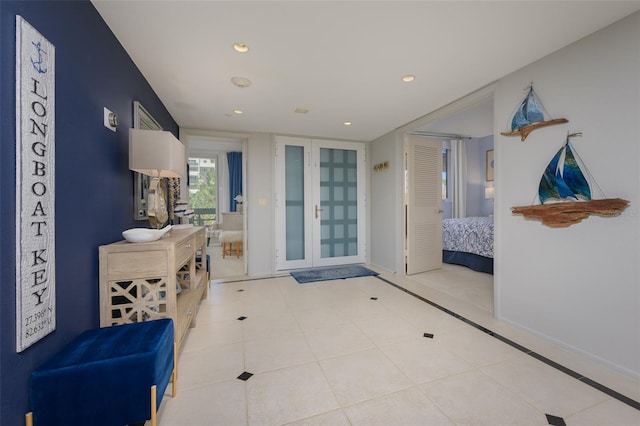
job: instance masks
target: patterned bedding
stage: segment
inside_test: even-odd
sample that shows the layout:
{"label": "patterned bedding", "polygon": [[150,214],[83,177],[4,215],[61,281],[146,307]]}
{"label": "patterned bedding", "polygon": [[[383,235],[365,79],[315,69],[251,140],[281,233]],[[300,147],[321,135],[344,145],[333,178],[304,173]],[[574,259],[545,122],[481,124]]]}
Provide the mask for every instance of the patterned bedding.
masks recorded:
{"label": "patterned bedding", "polygon": [[493,236],[494,226],[492,217],[470,217],[459,219],[443,219],[443,250],[471,253],[489,258],[493,258]]}

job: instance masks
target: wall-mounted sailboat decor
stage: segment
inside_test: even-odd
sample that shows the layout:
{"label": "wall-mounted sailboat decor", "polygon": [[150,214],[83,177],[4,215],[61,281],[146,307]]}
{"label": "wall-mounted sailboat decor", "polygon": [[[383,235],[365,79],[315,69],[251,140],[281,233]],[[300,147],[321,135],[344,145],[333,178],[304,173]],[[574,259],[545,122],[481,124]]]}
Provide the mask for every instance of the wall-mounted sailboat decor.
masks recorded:
{"label": "wall-mounted sailboat decor", "polygon": [[569,142],[572,137],[581,136],[581,133],[568,134],[564,144],[553,157],[543,173],[538,190],[540,205],[513,207],[512,212],[518,214],[522,214],[526,217],[541,220],[543,224],[552,227],[566,227],[579,222],[593,214],[601,216],[619,216],[630,202],[619,198],[593,200],[591,188],[577,161],[575,151]]}
{"label": "wall-mounted sailboat decor", "polygon": [[533,82],[525,89],[527,93],[521,103],[519,104],[510,121],[510,131],[500,133],[505,136],[520,136],[523,142],[531,132],[539,128],[568,122],[566,118],[551,119],[544,109],[539,99],[533,89]]}

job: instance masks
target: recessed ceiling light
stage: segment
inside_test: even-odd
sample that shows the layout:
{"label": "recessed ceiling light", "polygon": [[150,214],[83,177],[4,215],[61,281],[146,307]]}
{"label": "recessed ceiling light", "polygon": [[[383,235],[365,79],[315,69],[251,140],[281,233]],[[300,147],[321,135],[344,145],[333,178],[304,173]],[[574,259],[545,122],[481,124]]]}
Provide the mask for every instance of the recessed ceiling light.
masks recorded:
{"label": "recessed ceiling light", "polygon": [[411,82],[415,80],[415,76],[413,75],[406,75],[402,77],[402,81],[405,82]]}
{"label": "recessed ceiling light", "polygon": [[233,49],[238,52],[241,53],[245,53],[249,51],[249,47],[246,44],[242,43],[236,43],[233,45]]}
{"label": "recessed ceiling light", "polygon": [[239,109],[235,109],[234,108],[233,113],[239,115],[244,113],[244,111]]}
{"label": "recessed ceiling light", "polygon": [[352,123],[351,121],[345,121],[344,124],[345,126],[349,126],[353,124]]}
{"label": "recessed ceiling light", "polygon": [[296,113],[301,114],[307,114],[309,111],[309,109],[303,108],[297,108],[293,111]]}
{"label": "recessed ceiling light", "polygon": [[236,76],[231,78],[231,82],[236,86],[242,88],[248,87],[253,83],[248,79],[244,77]]}

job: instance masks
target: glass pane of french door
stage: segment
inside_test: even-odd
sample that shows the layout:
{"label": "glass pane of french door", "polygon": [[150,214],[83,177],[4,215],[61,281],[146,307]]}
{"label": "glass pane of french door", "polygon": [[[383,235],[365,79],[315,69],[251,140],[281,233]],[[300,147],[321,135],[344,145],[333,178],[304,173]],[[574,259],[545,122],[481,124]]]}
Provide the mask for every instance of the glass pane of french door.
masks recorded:
{"label": "glass pane of french door", "polygon": [[357,255],[358,250],[357,213],[357,153],[353,150],[348,150],[325,148],[320,148],[320,202],[321,210],[320,225],[321,229],[320,238],[320,258],[330,258]]}
{"label": "glass pane of french door", "polygon": [[305,198],[304,183],[305,179],[304,160],[304,147],[287,145],[285,149],[285,203],[286,225],[286,261],[301,260],[305,258]]}

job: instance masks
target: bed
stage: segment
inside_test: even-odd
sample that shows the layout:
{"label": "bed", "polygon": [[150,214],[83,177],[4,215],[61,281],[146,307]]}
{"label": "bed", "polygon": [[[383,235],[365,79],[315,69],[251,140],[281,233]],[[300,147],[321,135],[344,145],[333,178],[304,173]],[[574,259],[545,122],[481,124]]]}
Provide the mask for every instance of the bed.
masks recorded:
{"label": "bed", "polygon": [[493,217],[470,217],[459,219],[443,219],[443,262],[446,263],[462,265],[477,271],[493,274]]}

